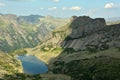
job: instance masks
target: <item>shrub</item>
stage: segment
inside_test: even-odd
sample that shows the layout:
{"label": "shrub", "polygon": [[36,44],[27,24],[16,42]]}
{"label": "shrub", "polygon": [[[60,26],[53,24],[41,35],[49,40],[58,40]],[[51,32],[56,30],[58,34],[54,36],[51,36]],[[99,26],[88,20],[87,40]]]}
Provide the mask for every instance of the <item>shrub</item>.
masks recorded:
{"label": "shrub", "polygon": [[72,48],[67,48],[63,50],[69,54],[72,54],[73,52],[77,52]]}
{"label": "shrub", "polygon": [[119,53],[120,51],[120,46],[118,49]]}
{"label": "shrub", "polygon": [[91,48],[89,47],[86,49],[90,52],[88,53],[96,53],[98,50],[95,48]]}

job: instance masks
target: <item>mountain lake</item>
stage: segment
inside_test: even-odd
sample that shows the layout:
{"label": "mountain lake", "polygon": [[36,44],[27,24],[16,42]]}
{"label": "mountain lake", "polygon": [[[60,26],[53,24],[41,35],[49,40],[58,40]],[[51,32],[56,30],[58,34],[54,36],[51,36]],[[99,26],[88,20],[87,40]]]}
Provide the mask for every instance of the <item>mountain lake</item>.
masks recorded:
{"label": "mountain lake", "polygon": [[40,74],[45,73],[48,71],[48,67],[47,66],[44,62],[40,60],[36,57],[32,55],[23,55],[21,56],[17,56],[17,60],[18,58],[22,63],[23,68],[24,72],[24,73],[29,74],[34,74],[32,75],[36,74]]}

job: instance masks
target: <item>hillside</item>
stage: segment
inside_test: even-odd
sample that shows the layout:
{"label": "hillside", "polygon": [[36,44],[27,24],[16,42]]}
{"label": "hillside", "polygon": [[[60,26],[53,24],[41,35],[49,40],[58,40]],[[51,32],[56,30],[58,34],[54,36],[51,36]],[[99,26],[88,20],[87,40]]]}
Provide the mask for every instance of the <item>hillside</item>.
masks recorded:
{"label": "hillside", "polygon": [[[19,17],[15,15],[9,14],[5,14],[7,15],[0,15],[0,50],[6,52],[10,52],[17,49],[24,48],[31,48],[36,46],[41,43],[41,42],[46,35],[50,33],[50,32],[58,27],[64,26],[66,24],[71,20],[67,19],[48,17],[47,18],[42,16],[37,15],[23,16],[19,16]],[[52,21],[53,22],[48,22],[48,21]],[[60,24],[59,22],[60,20]]]}
{"label": "hillside", "polygon": [[0,53],[0,79],[4,77],[4,75],[9,75],[17,73],[22,73],[23,71],[22,66],[20,61],[18,61],[13,57],[5,53],[1,52]]}

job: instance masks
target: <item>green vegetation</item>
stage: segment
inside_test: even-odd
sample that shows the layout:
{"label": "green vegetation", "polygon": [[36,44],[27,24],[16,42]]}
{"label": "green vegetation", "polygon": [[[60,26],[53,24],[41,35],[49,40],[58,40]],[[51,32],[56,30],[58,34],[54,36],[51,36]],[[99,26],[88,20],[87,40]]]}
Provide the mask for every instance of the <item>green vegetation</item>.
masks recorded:
{"label": "green vegetation", "polygon": [[50,50],[45,49],[45,46],[42,46],[40,49],[40,50],[46,52]]}
{"label": "green vegetation", "polygon": [[90,53],[94,53],[98,52],[98,49],[96,48],[87,47],[87,49],[89,52]]}
{"label": "green vegetation", "polygon": [[6,23],[2,20],[0,20],[0,26],[6,25],[4,24]]}
{"label": "green vegetation", "polygon": [[67,54],[72,54],[73,52],[77,52],[72,48],[65,48],[64,51],[65,52],[69,53]]}
{"label": "green vegetation", "polygon": [[[7,74],[12,74],[22,72],[22,66],[21,66],[20,62],[15,59],[13,59],[15,58],[6,53],[0,52],[0,74],[4,74],[2,75]],[[0,75],[0,77],[1,77],[1,76]]]}
{"label": "green vegetation", "polygon": [[118,49],[119,53],[120,51],[120,46]]}
{"label": "green vegetation", "polygon": [[13,74],[10,75],[6,74],[5,75],[3,78],[6,80],[12,80],[10,79],[15,80],[42,80],[40,75],[30,75],[22,73],[17,73]]}
{"label": "green vegetation", "polygon": [[78,79],[76,80],[119,80],[120,78],[120,72],[119,74],[120,68],[119,69],[120,65],[120,59],[111,58],[107,57],[102,57],[103,56],[99,57],[96,57],[92,59],[75,60],[74,60],[70,62],[65,64],[64,62],[55,62],[54,65],[55,66],[57,67],[53,69],[53,72],[56,73],[61,73],[69,75],[74,78],[72,79],[74,80]]}
{"label": "green vegetation", "polygon": [[64,50],[62,49],[64,48],[58,47],[53,48],[53,45],[48,45],[46,46],[42,46],[40,49],[41,51],[51,53],[59,53]]}
{"label": "green vegetation", "polygon": [[3,30],[7,30],[7,23],[6,23],[2,20],[0,20],[0,29]]}
{"label": "green vegetation", "polygon": [[70,80],[72,79],[68,76],[59,74],[49,74],[35,75],[31,75],[20,73],[17,73],[13,74],[10,75],[6,74],[5,75],[2,79],[1,77],[0,80]]}
{"label": "green vegetation", "polygon": [[[50,16],[45,17],[37,15],[23,16],[19,16],[19,17],[15,15],[5,14],[7,15],[1,15],[0,18],[0,42],[5,44],[1,44],[0,49],[1,50],[5,52],[9,52],[8,53],[17,49],[24,48],[32,48],[38,45],[42,41],[44,40],[42,39],[52,31],[65,25],[70,22],[70,19],[68,18],[64,19],[60,18],[48,17]],[[60,35],[63,37],[64,39],[64,35]]]}
{"label": "green vegetation", "polygon": [[4,40],[5,38],[1,36],[0,35],[0,40]]}
{"label": "green vegetation", "polygon": [[23,55],[27,54],[27,51],[24,49],[20,49],[13,51],[12,54],[15,55]]}
{"label": "green vegetation", "polygon": [[58,48],[55,48],[51,51],[57,54],[58,53],[62,52],[64,49],[60,47],[56,47]]}

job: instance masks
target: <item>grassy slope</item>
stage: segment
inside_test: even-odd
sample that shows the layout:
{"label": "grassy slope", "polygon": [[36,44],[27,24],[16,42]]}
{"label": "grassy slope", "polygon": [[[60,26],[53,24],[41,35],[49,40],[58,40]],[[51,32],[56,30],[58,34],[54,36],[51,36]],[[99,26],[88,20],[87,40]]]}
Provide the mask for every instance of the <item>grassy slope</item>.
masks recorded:
{"label": "grassy slope", "polygon": [[98,79],[103,80],[115,80],[120,79],[120,72],[119,74],[120,68],[119,69],[120,65],[120,53],[119,49],[109,49],[107,50],[94,53],[91,53],[87,51],[79,52],[73,52],[73,54],[71,54],[65,53],[65,52],[60,55],[55,59],[54,60],[50,66],[49,64],[49,66],[53,73],[57,74],[59,73],[63,74],[68,75],[74,78],[74,80],[100,80]]}
{"label": "grassy slope", "polygon": [[[0,75],[8,74],[20,73],[23,72],[21,65],[22,64],[13,57],[5,53],[1,52],[0,53]],[[0,77],[1,77],[2,76],[0,76]]]}

